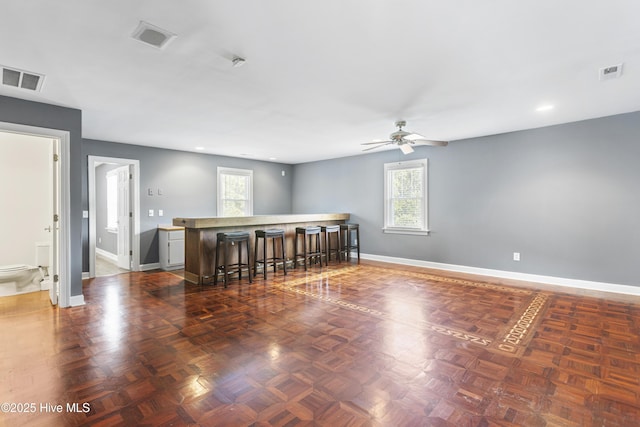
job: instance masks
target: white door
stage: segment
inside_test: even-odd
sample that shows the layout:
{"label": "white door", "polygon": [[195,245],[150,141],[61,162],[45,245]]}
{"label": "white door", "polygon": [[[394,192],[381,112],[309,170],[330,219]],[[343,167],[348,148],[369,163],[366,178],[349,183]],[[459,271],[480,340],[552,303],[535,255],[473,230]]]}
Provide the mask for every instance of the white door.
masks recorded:
{"label": "white door", "polygon": [[117,169],[118,181],[118,198],[117,202],[118,220],[117,253],[118,251],[118,267],[129,270],[131,268],[130,239],[131,222],[130,205],[130,177],[129,166],[124,166]]}
{"label": "white door", "polygon": [[52,192],[53,216],[52,221],[51,255],[51,260],[49,268],[49,275],[51,282],[49,289],[50,300],[53,305],[57,305],[58,301],[59,283],[59,255],[58,251],[59,247],[60,219],[59,183],[60,163],[59,159],[60,151],[60,141],[57,139],[53,139],[53,158],[52,179],[53,185]]}

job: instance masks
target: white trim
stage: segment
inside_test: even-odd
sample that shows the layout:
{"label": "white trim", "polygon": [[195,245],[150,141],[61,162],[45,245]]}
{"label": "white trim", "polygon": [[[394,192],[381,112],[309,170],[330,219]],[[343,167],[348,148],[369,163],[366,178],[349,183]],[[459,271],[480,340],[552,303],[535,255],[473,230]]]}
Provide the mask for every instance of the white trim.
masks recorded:
{"label": "white trim", "polygon": [[117,255],[100,248],[96,248],[95,251],[96,251],[96,255],[100,255],[106,258],[115,262],[117,262],[118,258],[118,256]]}
{"label": "white trim", "polygon": [[430,230],[411,230],[407,229],[391,228],[384,228],[382,229],[383,233],[393,234],[414,235],[424,236],[428,236],[430,232]]}
{"label": "white trim", "polygon": [[90,273],[88,272],[82,272],[82,278],[83,280],[91,278],[90,277]]}
{"label": "white trim", "polygon": [[70,298],[70,305],[71,307],[75,307],[85,305],[84,295],[75,295]]}
{"label": "white trim", "polygon": [[147,271],[151,270],[160,269],[161,267],[160,263],[158,262],[159,263],[141,264],[139,270],[140,271]]}
{"label": "white trim", "polygon": [[[58,139],[60,143],[59,152],[60,163],[59,166],[60,173],[59,180],[59,228],[58,255],[59,270],[58,272],[59,280],[59,285],[58,306],[62,308],[70,306],[71,280],[71,253],[70,244],[71,240],[70,199],[70,132],[66,131],[11,123],[4,122],[0,122],[0,131],[31,135],[54,139]],[[82,294],[78,296],[83,298]]]}
{"label": "white trim", "polygon": [[96,231],[96,223],[95,176],[95,167],[102,163],[109,163],[125,165],[130,165],[132,169],[133,180],[131,192],[133,202],[131,208],[133,219],[131,249],[133,251],[131,271],[140,271],[140,183],[140,160],[96,156],[88,155],[88,182],[89,204],[89,278],[95,277]]}
{"label": "white trim", "polygon": [[557,277],[514,272],[448,264],[409,259],[368,254],[361,254],[361,259],[371,260],[391,263],[405,265],[429,268],[447,271],[466,273],[487,276],[546,284],[605,292],[640,296],[640,286],[634,286],[582,280]]}

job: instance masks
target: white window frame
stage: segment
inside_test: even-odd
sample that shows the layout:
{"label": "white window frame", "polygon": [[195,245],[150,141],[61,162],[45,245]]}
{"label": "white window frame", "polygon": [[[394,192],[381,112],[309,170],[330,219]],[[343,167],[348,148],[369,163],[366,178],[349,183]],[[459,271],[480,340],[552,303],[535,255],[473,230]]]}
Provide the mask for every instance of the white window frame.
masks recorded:
{"label": "white window frame", "polygon": [[[429,235],[428,220],[428,159],[420,159],[400,162],[388,163],[384,163],[384,221],[383,232],[386,233],[422,235]],[[422,216],[419,227],[399,227],[391,225],[392,215],[391,190],[391,171],[406,169],[414,169],[421,168],[423,172]]]}
{"label": "white window frame", "polygon": [[[106,230],[111,233],[118,233],[118,173],[116,169],[112,169],[106,173],[106,190],[107,196],[106,211],[107,223]],[[115,223],[109,221],[110,214],[115,216]],[[110,187],[110,182],[112,186],[115,185],[115,189]],[[115,190],[115,194],[111,193]],[[113,198],[111,197],[116,196]]]}
{"label": "white window frame", "polygon": [[230,175],[243,176],[249,178],[249,188],[248,195],[249,199],[243,216],[253,216],[253,170],[242,169],[223,167],[217,167],[217,216],[221,217],[225,216],[223,211],[224,205],[223,201],[225,200],[223,192],[223,182],[222,175]]}

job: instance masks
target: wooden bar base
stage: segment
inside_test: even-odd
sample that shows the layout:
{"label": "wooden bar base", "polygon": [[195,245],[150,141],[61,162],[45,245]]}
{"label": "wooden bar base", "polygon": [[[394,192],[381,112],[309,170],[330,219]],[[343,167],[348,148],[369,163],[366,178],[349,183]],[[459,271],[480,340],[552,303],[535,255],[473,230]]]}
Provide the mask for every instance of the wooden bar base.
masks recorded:
{"label": "wooden bar base", "polygon": [[329,214],[275,215],[223,218],[173,218],[173,225],[185,227],[185,280],[195,284],[207,284],[213,282],[213,269],[215,258],[216,233],[228,231],[249,231],[251,235],[251,248],[255,243],[255,230],[270,228],[280,228],[285,230],[286,249],[288,259],[293,259],[295,232],[296,227],[311,225],[325,226],[345,223],[351,216],[347,213]]}

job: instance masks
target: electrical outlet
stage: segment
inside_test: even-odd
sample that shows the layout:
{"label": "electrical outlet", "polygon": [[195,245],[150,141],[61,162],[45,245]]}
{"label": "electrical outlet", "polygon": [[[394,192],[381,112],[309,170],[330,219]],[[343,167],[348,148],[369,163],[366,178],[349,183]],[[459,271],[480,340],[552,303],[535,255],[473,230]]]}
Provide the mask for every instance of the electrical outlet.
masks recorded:
{"label": "electrical outlet", "polygon": [[154,215],[154,211],[153,209],[149,209],[148,214],[149,217],[153,217]]}
{"label": "electrical outlet", "polygon": [[516,261],[520,261],[520,253],[518,252],[514,252],[513,255],[513,260]]}
{"label": "electrical outlet", "polygon": [[163,216],[163,211],[164,210],[160,209],[158,211],[158,216],[161,217]]}

